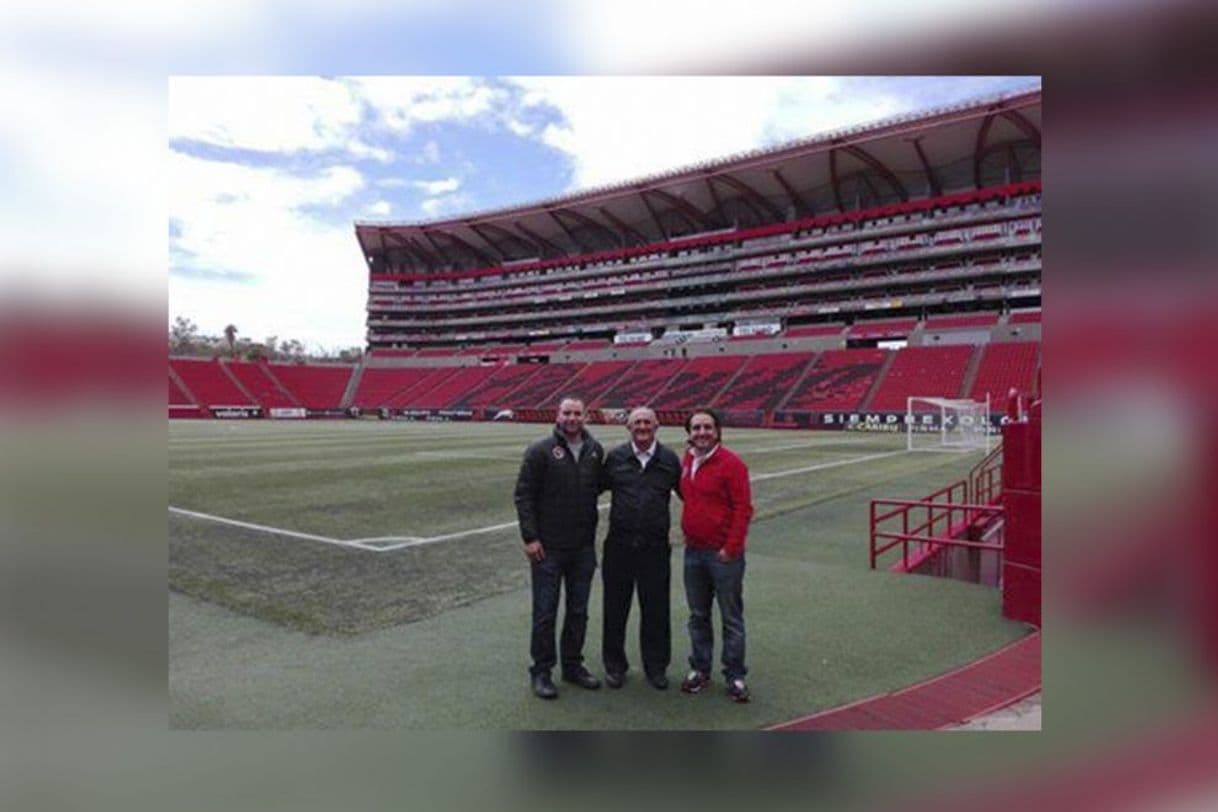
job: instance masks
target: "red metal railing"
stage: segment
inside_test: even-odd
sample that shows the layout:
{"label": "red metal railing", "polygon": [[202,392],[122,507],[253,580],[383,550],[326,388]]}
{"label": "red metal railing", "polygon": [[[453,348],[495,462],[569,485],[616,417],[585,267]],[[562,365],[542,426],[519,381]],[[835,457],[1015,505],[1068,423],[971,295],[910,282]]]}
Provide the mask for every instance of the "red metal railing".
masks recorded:
{"label": "red metal railing", "polygon": [[[1001,556],[1003,544],[962,539],[974,528],[982,528],[1004,514],[1001,506],[967,502],[969,486],[967,480],[961,480],[933,493],[922,500],[872,499],[870,505],[870,568],[875,569],[879,556],[898,545],[902,547],[901,568],[906,571],[911,570],[911,547],[915,566],[945,547],[991,550]],[[900,532],[896,531],[896,521],[900,521]]]}
{"label": "red metal railing", "polygon": [[1000,498],[1002,482],[1002,444],[1000,443],[990,453],[973,467],[968,474],[969,490],[966,501],[982,504],[996,504]]}

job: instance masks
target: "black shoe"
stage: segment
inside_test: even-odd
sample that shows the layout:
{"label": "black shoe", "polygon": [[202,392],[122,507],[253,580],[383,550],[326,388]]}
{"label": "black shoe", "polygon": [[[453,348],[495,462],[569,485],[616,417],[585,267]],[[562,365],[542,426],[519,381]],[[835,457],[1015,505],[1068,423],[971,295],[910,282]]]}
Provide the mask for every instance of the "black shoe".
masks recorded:
{"label": "black shoe", "polygon": [[699,694],[707,687],[710,681],[709,674],[692,669],[681,685],[681,690],[686,693],[693,694]]}
{"label": "black shoe", "polygon": [[650,674],[647,677],[648,682],[657,690],[667,690],[669,683],[668,679],[665,673],[661,672],[660,673]]}
{"label": "black shoe", "polygon": [[543,699],[554,699],[558,697],[558,692],[552,681],[551,676],[547,673],[538,673],[533,676],[532,681],[532,689],[536,696]]}
{"label": "black shoe", "polygon": [[564,673],[562,678],[564,682],[575,684],[586,689],[592,690],[600,688],[600,681],[596,678],[585,668],[581,666],[579,669]]}
{"label": "black shoe", "polygon": [[739,678],[733,678],[728,681],[727,688],[728,695],[734,702],[741,703],[747,703],[750,699],[750,693],[743,679]]}
{"label": "black shoe", "polygon": [[620,689],[624,684],[626,677],[624,672],[606,672],[605,681],[606,685],[612,689]]}

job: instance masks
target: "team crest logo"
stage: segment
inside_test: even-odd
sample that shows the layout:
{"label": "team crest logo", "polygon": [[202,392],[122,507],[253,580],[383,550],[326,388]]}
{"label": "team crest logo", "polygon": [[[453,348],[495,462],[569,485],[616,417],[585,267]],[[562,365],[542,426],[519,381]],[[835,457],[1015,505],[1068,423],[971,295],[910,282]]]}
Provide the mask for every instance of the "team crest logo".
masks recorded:
{"label": "team crest logo", "polygon": [[562,460],[565,456],[566,452],[561,446],[555,446],[552,450],[552,454],[554,458],[558,460]]}

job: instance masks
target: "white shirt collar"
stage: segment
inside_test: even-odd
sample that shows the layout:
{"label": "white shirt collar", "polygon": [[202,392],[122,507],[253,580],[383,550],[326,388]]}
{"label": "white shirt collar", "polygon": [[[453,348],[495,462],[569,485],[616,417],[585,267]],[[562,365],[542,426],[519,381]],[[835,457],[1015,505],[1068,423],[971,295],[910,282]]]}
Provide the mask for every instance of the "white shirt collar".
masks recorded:
{"label": "white shirt collar", "polygon": [[700,466],[716,453],[721,444],[722,443],[717,443],[713,448],[704,455],[699,455],[695,452],[692,452],[692,465],[691,476],[696,473]]}
{"label": "white shirt collar", "polygon": [[657,443],[657,440],[653,439],[653,441],[647,449],[641,451],[632,440],[631,444],[633,452],[636,457],[647,457],[649,458],[654,455]]}

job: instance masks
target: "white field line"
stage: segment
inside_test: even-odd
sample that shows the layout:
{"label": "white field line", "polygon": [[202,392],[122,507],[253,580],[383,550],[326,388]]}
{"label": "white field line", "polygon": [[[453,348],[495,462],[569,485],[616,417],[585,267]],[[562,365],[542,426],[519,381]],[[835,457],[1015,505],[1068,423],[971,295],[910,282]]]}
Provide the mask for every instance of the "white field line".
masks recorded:
{"label": "white field line", "polygon": [[755,475],[750,477],[750,482],[755,482],[847,465],[875,460],[907,453],[905,450],[898,450],[828,462],[801,468]]}
{"label": "white field line", "polygon": [[376,549],[362,545],[356,540],[343,540],[339,539],[237,520],[205,513],[169,506],[170,513],[226,525],[234,526],[259,532],[331,544],[362,549]]}
{"label": "white field line", "polygon": [[[375,552],[383,552],[447,541],[503,530],[518,526],[515,521],[430,537],[398,536],[367,537],[344,540],[236,520],[170,506],[169,511],[176,514],[238,527],[264,533],[304,539]],[[817,464],[800,468],[750,476],[750,481],[756,482],[879,459],[907,453],[904,449]],[[599,510],[608,509],[608,502],[598,505]]]}

